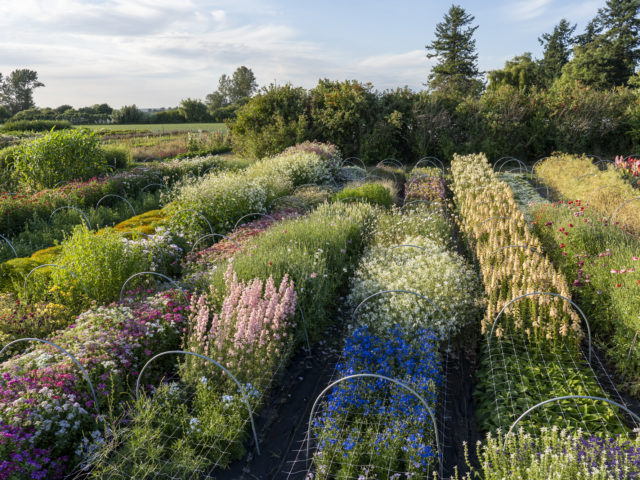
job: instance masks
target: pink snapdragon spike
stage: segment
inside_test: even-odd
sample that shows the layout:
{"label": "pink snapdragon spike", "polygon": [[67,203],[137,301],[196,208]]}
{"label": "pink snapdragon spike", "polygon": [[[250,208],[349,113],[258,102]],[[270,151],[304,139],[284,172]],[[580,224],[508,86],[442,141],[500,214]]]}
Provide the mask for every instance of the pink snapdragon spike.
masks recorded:
{"label": "pink snapdragon spike", "polygon": [[207,294],[192,300],[191,324],[196,325],[190,339],[191,347],[214,359],[224,363],[234,374],[249,375],[251,366],[257,363],[271,364],[285,349],[289,330],[295,326],[290,322],[295,313],[297,297],[293,282],[286,274],[277,288],[271,276],[264,282],[258,278],[248,281],[239,281],[230,264],[224,275],[225,287],[225,296],[219,312],[213,312]]}

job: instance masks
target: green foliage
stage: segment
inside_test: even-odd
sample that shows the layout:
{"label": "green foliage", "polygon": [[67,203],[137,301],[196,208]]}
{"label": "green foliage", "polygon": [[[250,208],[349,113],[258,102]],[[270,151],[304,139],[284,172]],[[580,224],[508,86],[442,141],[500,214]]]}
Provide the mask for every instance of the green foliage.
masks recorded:
{"label": "green foliage", "polygon": [[9,110],[12,115],[35,106],[33,99],[33,89],[41,87],[45,85],[38,80],[38,75],[36,71],[28,69],[17,69],[13,71],[3,81],[0,75],[0,104],[2,104]]}
{"label": "green foliage", "polygon": [[389,190],[383,186],[377,183],[366,183],[362,185],[348,186],[333,196],[333,201],[337,202],[342,200],[353,201],[353,199],[361,199],[373,204],[380,205],[387,208],[391,207],[393,203],[393,199]]}
{"label": "green foliage", "polygon": [[54,131],[34,140],[21,144],[15,153],[14,166],[16,173],[24,184],[40,189],[50,187],[63,180],[67,181],[71,179],[86,179],[104,172],[106,168],[105,157],[98,140],[94,133],[80,130],[65,130],[61,131]]}
{"label": "green foliage", "polygon": [[12,120],[6,122],[2,125],[1,130],[6,131],[29,131],[38,132],[49,131],[55,128],[57,130],[62,130],[72,128],[71,122],[64,120]]}
{"label": "green foliage", "polygon": [[116,170],[122,170],[127,168],[132,161],[131,151],[125,147],[106,146],[108,147],[103,148],[104,156],[105,161],[107,166],[113,167]]}
{"label": "green foliage", "polygon": [[[62,244],[61,255],[55,260],[62,268],[53,270],[51,274],[51,283],[62,291],[69,289],[71,285],[85,287],[90,298],[104,304],[117,300],[122,286],[129,277],[136,273],[149,270],[151,266],[151,252],[146,252],[143,245],[123,242],[121,235],[112,229],[104,229],[96,234],[83,225],[75,228],[71,237]],[[133,289],[134,284],[128,286]]]}
{"label": "green foliage", "polygon": [[296,88],[289,84],[278,86],[273,84],[265,88],[245,105],[238,110],[236,120],[231,126],[233,146],[235,152],[241,155],[256,158],[273,155],[292,145],[307,138],[306,134],[308,121],[306,115],[308,99],[306,91],[300,87]]}
{"label": "green foliage", "polygon": [[5,106],[1,105],[0,106],[0,123],[4,122],[11,117],[11,113],[10,112]]}
{"label": "green foliage", "polygon": [[124,106],[119,110],[114,110],[111,116],[112,122],[119,124],[132,124],[139,123],[143,120],[144,116],[143,112],[140,111],[135,104],[134,105]]}
{"label": "green foliage", "polygon": [[452,5],[445,15],[444,20],[436,25],[435,40],[425,48],[429,51],[427,58],[435,58],[439,61],[432,69],[428,79],[430,89],[442,91],[461,96],[476,95],[482,90],[482,82],[478,79],[481,73],[477,66],[478,55],[473,34],[478,27],[469,26],[475,17],[469,14],[460,6]]}
{"label": "green foliage", "polygon": [[341,82],[321,79],[316,87],[310,91],[311,119],[313,130],[312,137],[336,143],[346,156],[356,155],[360,152],[364,135],[376,118],[376,98],[371,84],[362,84],[354,80]]}
{"label": "green foliage", "polygon": [[585,33],[579,38],[579,42],[574,51],[574,58],[563,68],[561,81],[567,83],[578,81],[585,85],[603,89],[626,85],[635,72],[636,66],[640,58],[640,3],[635,0],[607,0],[605,7],[599,9],[597,15],[588,25]]}
{"label": "green foliage", "polygon": [[179,113],[183,116],[186,122],[200,122],[208,120],[207,106],[201,101],[196,99],[187,98],[182,100],[178,109]]}
{"label": "green foliage", "polygon": [[527,52],[522,55],[514,57],[512,60],[506,60],[504,69],[490,71],[488,75],[489,81],[488,90],[496,90],[501,86],[508,85],[523,91],[527,91],[536,86],[542,83],[541,73],[541,68],[539,64],[533,60],[530,52]]}
{"label": "green foliage", "polygon": [[181,123],[185,123],[185,118],[177,108],[172,110],[168,110],[151,113],[148,118],[150,123],[162,124]]}

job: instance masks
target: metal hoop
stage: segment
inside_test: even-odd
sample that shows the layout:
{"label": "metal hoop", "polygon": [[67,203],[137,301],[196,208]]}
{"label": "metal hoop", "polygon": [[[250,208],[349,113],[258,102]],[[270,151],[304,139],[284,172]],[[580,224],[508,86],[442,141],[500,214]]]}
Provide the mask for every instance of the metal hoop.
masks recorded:
{"label": "metal hoop", "polygon": [[192,246],[191,251],[192,253],[194,250],[196,245],[202,240],[206,238],[216,237],[220,237],[230,241],[231,242],[239,249],[241,248],[238,243],[234,241],[234,240],[227,236],[222,234],[217,234],[213,233],[215,234],[207,234],[200,237],[196,240]]}
{"label": "metal hoop", "polygon": [[631,416],[636,421],[636,425],[640,424],[640,417],[629,409],[629,408],[619,403],[609,399],[600,397],[581,395],[567,395],[569,396],[564,396],[552,398],[539,403],[530,408],[521,415],[515,421],[511,426],[505,438],[506,439],[518,423],[532,411],[546,404],[559,401],[573,399],[584,399],[602,401],[606,402],[623,410]]}
{"label": "metal hoop", "polygon": [[607,185],[597,188],[589,193],[589,197],[586,198],[585,201],[587,204],[591,200],[596,193],[602,190],[612,188],[618,188],[621,186],[612,184],[611,185]]}
{"label": "metal hoop", "polygon": [[413,168],[418,168],[420,164],[420,163],[425,162],[433,165],[437,168],[439,168],[442,172],[443,175],[445,170],[445,169],[443,164],[441,160],[434,156],[427,156],[429,157],[424,157],[420,159],[414,164]]}
{"label": "metal hoop", "polygon": [[246,404],[250,418],[257,454],[260,455],[260,451],[258,443],[257,433],[254,421],[253,414],[245,389],[232,373],[219,363],[206,356],[193,352],[177,350],[173,350],[160,353],[149,359],[141,369],[136,381],[135,395],[137,400],[139,400],[140,379],[145,370],[150,363],[159,357],[171,354],[191,355],[202,359],[222,369],[237,385],[243,396],[244,403]]}
{"label": "metal hoop", "polygon": [[592,353],[591,334],[590,326],[586,316],[577,304],[570,299],[559,294],[551,292],[531,292],[519,296],[513,299],[506,304],[495,317],[489,336],[487,340],[489,345],[498,320],[504,311],[513,303],[525,297],[537,295],[545,295],[554,296],[565,300],[571,304],[579,313],[583,319],[587,327],[588,341],[588,359],[591,364]]}
{"label": "metal hoop", "polygon": [[124,201],[128,204],[132,211],[134,216],[136,215],[135,209],[134,208],[128,200],[121,196],[116,194],[108,194],[99,199],[98,201],[95,208],[97,209],[102,201],[103,200],[108,197],[115,197],[119,198]]}
{"label": "metal hoop", "polygon": [[401,162],[394,158],[388,157],[390,158],[386,158],[378,163],[376,166],[377,167],[380,165],[386,165],[385,161],[386,162],[392,164],[389,166],[393,166],[402,169],[404,168]]}
{"label": "metal hoop", "polygon": [[148,188],[152,186],[159,186],[166,189],[170,189],[169,188],[166,184],[158,183],[150,183],[141,189],[141,191],[145,191]]}
{"label": "metal hoop", "polygon": [[[432,421],[434,431],[437,453],[441,455],[440,445],[436,418],[433,412],[424,398],[413,389],[404,383],[392,378],[376,374],[360,373],[343,377],[333,382],[323,389],[314,402],[310,414],[306,442],[306,454],[307,462],[310,461],[310,450],[311,432],[313,427],[312,423],[319,401],[327,392],[340,383],[351,380],[355,378],[376,378],[391,382],[406,390],[417,398],[427,411]],[[442,473],[443,469],[441,460],[439,463],[440,477],[443,478]]]}
{"label": "metal hoop", "polygon": [[143,272],[139,272],[132,275],[124,282],[121,288],[119,299],[120,302],[122,302],[123,296],[124,291],[127,284],[130,280],[138,276],[143,275],[155,275],[159,276],[173,284],[182,294],[184,298],[186,306],[189,302],[187,295],[182,287],[181,287],[173,280],[167,276],[157,272],[153,272],[145,271]]}
{"label": "metal hoop", "polygon": [[389,250],[393,250],[399,248],[407,247],[408,248],[415,248],[424,251],[425,249],[424,247],[411,244],[401,244],[390,247],[389,246]]}
{"label": "metal hoop", "polygon": [[11,242],[4,236],[0,234],[0,239],[4,240],[9,246],[13,252],[15,257],[18,258],[17,252],[16,251]]}
{"label": "metal hoop", "polygon": [[501,173],[501,169],[506,165],[514,161],[518,163],[520,167],[524,168],[525,173],[529,173],[528,167],[520,160],[514,157],[503,157],[498,160],[494,166],[494,170],[496,168],[498,164],[502,161],[502,163],[498,169],[498,173]]}
{"label": "metal hoop", "polygon": [[53,188],[57,188],[59,184],[60,185],[63,185],[69,183],[69,181],[67,180],[62,180],[60,181],[55,184],[54,184]]}
{"label": "metal hoop", "polygon": [[71,209],[79,212],[82,216],[86,222],[91,231],[92,227],[89,220],[87,216],[82,210],[77,207],[73,206],[63,206],[55,209],[51,214],[48,221],[49,225],[51,222],[51,217],[57,212],[64,209]]}
{"label": "metal hoop", "polygon": [[270,218],[273,222],[277,221],[274,217],[268,214],[259,212],[252,212],[245,215],[244,215],[237,220],[234,226],[235,231],[238,227],[241,221],[242,220],[248,217],[253,216],[259,216],[266,217]]}
{"label": "metal hoop", "polygon": [[204,219],[209,228],[211,233],[214,233],[213,229],[209,221],[208,220],[202,213],[195,210],[188,208],[184,208],[186,209],[181,209],[176,212],[173,213],[173,217],[180,213],[185,212],[190,212],[194,213]]}
{"label": "metal hoop", "polygon": [[621,208],[630,203],[633,201],[638,200],[640,199],[640,196],[625,200],[627,201],[625,201],[615,209],[611,216],[611,222],[615,222],[615,216]]}
{"label": "metal hoop", "polygon": [[447,319],[443,312],[440,309],[434,302],[425,296],[419,293],[409,290],[397,289],[399,290],[383,290],[370,295],[360,302],[354,310],[352,314],[352,321],[355,321],[355,318],[358,311],[365,303],[374,297],[384,294],[395,293],[399,293],[410,294],[420,298],[426,301],[436,309],[441,316],[444,322],[446,323]]}
{"label": "metal hoop", "polygon": [[84,292],[87,297],[90,297],[87,290],[85,285],[80,279],[75,272],[74,272],[68,267],[63,265],[55,264],[44,264],[37,266],[30,271],[27,275],[24,282],[23,289],[26,293],[26,288],[27,282],[32,273],[40,268],[49,267],[63,268],[69,273],[74,276],[80,285]]}
{"label": "metal hoop", "polygon": [[[362,160],[358,157],[352,156],[354,157],[349,157],[343,160],[342,163],[343,164],[346,162],[348,162],[351,160],[356,160],[361,164],[362,168],[362,169],[366,171],[366,166]],[[351,163],[353,164],[353,162],[350,162]]]}
{"label": "metal hoop", "polygon": [[62,353],[68,356],[79,368],[88,384],[91,391],[98,415],[100,415],[100,409],[96,394],[92,383],[86,371],[83,367],[73,355],[63,348],[49,341],[33,337],[27,337],[14,340],[5,345],[0,351],[0,356],[12,345],[20,342],[29,341],[34,341],[43,343],[51,346],[57,349]]}
{"label": "metal hoop", "polygon": [[[543,157],[539,159],[533,164],[532,169],[532,173],[538,177],[539,179],[540,177],[540,175],[536,173],[535,172],[536,168],[540,162],[542,162],[553,157],[548,157]],[[544,167],[540,170],[544,171]],[[543,165],[544,166],[544,162]]]}

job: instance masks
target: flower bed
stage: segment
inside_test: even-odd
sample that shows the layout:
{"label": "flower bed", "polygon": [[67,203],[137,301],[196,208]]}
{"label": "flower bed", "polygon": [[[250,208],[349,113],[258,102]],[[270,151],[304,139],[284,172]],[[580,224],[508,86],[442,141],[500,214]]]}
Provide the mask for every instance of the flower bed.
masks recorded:
{"label": "flower bed", "polygon": [[206,217],[214,232],[221,233],[229,231],[235,222],[245,214],[259,212],[263,214],[274,199],[283,196],[290,195],[296,186],[311,183],[321,184],[331,181],[337,169],[337,160],[330,145],[324,145],[320,154],[315,151],[292,150],[271,158],[266,158],[255,163],[243,171],[209,176],[195,183],[183,185],[179,190],[174,201],[165,208],[171,219],[172,228],[193,235],[202,234],[208,228],[201,218],[183,209],[196,210]]}
{"label": "flower bed", "polygon": [[[543,255],[541,241],[530,233],[527,224],[508,187],[496,178],[484,156],[455,157],[452,165],[456,198],[462,219],[461,226],[474,250],[483,276],[489,303],[482,331],[491,337],[483,352],[483,364],[478,374],[479,419],[484,429],[506,428],[523,412],[538,403],[553,397],[582,394],[607,397],[579,348],[582,331],[579,318],[566,303],[543,294],[523,299],[503,314],[501,323],[494,325],[494,317],[513,298],[531,292],[554,292],[570,298],[568,282]],[[602,432],[626,431],[609,408],[589,401],[569,401],[537,412],[530,420],[529,425],[534,427],[560,425],[580,426]],[[486,219],[499,217],[488,227]],[[525,248],[501,248],[519,244]]]}
{"label": "flower bed", "polygon": [[[0,474],[8,476],[2,478],[60,478],[103,442],[102,427],[89,387],[73,362],[54,348],[37,344],[30,352],[19,355],[0,365],[0,424],[5,433],[1,448]],[[185,306],[178,304],[172,293],[162,293],[139,303],[94,308],[78,316],[73,324],[53,337],[51,341],[70,352],[86,370],[93,383],[101,411],[111,408],[121,411],[123,402],[131,391],[131,385],[143,363],[155,353],[178,347],[183,329]]]}
{"label": "flower bed", "polygon": [[[325,412],[314,420],[314,430],[317,449],[314,457],[315,479],[352,478],[402,478],[423,479],[432,478],[429,473],[437,462],[437,452],[433,447],[435,426],[427,410],[416,396],[387,380],[362,378],[341,383],[329,395]],[[363,373],[382,375],[402,382],[422,397],[433,412],[441,381],[438,342],[433,332],[426,329],[418,329],[411,331],[395,326],[381,336],[372,334],[367,327],[359,327],[347,338],[343,353],[344,360],[335,367],[340,377]]]}
{"label": "flower bed", "polygon": [[640,327],[637,316],[640,309],[640,247],[635,239],[602,219],[589,205],[584,205],[579,201],[557,202],[552,205],[538,206],[533,212],[535,216],[534,231],[542,238],[545,248],[551,257],[572,284],[572,289],[590,320],[592,329],[607,355],[620,374],[624,373],[625,387],[637,395],[640,391],[640,346],[633,340]]}
{"label": "flower bed", "polygon": [[156,164],[151,167],[124,172],[120,172],[110,176],[95,178],[85,181],[71,181],[58,188],[42,190],[34,193],[19,193],[15,195],[7,193],[0,194],[0,231],[5,236],[10,236],[23,230],[26,224],[35,219],[47,222],[52,212],[58,207],[72,205],[82,209],[94,206],[99,199],[108,194],[116,194],[126,196],[134,195],[147,185],[151,183],[163,183],[172,184],[187,174],[198,175],[213,167],[224,168],[224,158],[211,156],[180,161],[175,161]]}
{"label": "flower bed", "polygon": [[[638,196],[638,191],[621,178],[614,166],[606,171],[601,171],[586,157],[563,155],[551,157],[538,165],[535,172],[544,183],[551,187],[561,195],[564,200],[581,200],[583,204],[588,204],[600,213],[610,219],[611,215],[625,202]],[[636,234],[640,233],[640,202],[636,201],[630,203],[616,213],[615,219],[616,223],[626,229]]]}

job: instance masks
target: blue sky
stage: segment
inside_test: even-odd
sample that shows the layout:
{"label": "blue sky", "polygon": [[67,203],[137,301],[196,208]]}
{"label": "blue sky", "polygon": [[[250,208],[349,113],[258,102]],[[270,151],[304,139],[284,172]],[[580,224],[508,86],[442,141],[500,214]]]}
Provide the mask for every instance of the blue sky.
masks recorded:
{"label": "blue sky", "polygon": [[[15,68],[35,69],[46,86],[35,91],[35,101],[40,106],[56,106],[66,103],[77,107],[106,102],[115,107],[134,103],[141,107],[175,106],[184,98],[202,98],[216,89],[219,76],[243,65],[253,69],[260,85],[289,82],[309,88],[313,87],[319,78],[350,79],[372,82],[378,90],[407,85],[416,90],[422,89],[432,63],[426,59],[424,46],[432,40],[436,23],[441,21],[452,2],[439,0],[406,1],[350,0],[296,1],[270,0],[0,0],[0,72],[5,75]],[[538,35],[550,31],[563,16],[577,24],[579,32],[605,1],[539,0],[489,1],[472,0],[456,2],[475,17],[477,46],[481,71],[502,67],[505,60],[528,50],[539,57]]]}

